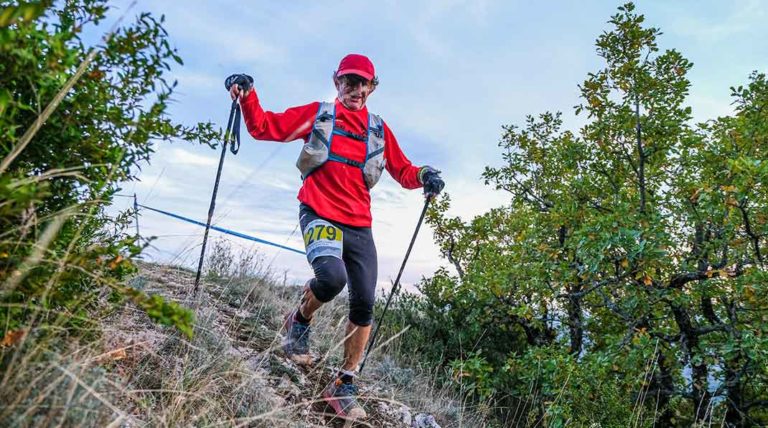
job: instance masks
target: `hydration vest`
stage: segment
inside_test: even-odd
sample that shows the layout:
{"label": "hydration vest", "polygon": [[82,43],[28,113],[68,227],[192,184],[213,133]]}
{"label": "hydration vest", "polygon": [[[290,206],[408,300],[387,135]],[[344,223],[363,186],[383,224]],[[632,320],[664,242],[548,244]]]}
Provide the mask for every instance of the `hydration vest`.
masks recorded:
{"label": "hydration vest", "polygon": [[[335,127],[335,103],[321,102],[313,127],[307,142],[303,147],[296,164],[302,175],[302,180],[306,178],[328,161],[334,161],[344,163],[360,169],[365,183],[369,189],[377,183],[385,166],[384,151],[385,140],[384,135],[383,121],[379,116],[369,113],[367,131],[365,136],[357,135]],[[359,162],[339,155],[333,152],[332,147],[334,135],[342,135],[367,146],[365,162]]]}

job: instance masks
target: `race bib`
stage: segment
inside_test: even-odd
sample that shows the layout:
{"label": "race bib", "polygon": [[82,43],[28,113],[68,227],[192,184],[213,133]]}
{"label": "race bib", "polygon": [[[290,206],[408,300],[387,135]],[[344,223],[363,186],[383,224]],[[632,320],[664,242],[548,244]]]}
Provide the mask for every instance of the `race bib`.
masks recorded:
{"label": "race bib", "polygon": [[308,262],[312,263],[314,259],[320,256],[332,256],[342,260],[343,240],[343,233],[341,229],[322,219],[317,219],[310,222],[303,231],[303,235]]}

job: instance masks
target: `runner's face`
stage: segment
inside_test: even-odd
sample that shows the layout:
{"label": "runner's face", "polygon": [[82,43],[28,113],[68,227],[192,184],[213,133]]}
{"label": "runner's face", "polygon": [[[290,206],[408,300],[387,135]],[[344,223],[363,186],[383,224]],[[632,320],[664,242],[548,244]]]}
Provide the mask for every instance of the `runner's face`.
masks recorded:
{"label": "runner's face", "polygon": [[346,75],[339,77],[334,77],[334,82],[338,93],[338,97],[344,106],[353,111],[359,110],[364,107],[368,97],[375,89],[375,85],[370,81],[356,75]]}

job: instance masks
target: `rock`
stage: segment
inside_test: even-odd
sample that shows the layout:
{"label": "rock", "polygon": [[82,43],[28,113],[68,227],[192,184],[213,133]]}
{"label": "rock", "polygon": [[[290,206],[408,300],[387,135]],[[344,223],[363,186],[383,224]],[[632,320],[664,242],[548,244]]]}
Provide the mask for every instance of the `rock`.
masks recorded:
{"label": "rock", "polygon": [[283,375],[288,375],[292,382],[300,385],[304,384],[303,376],[298,368],[290,359],[280,358],[271,353],[269,356],[268,368],[271,374],[274,379],[282,378]]}
{"label": "rock", "polygon": [[252,371],[263,371],[267,373],[269,371],[264,370],[265,360],[262,356],[258,355],[254,355],[256,356],[251,356],[247,358],[244,362],[246,367]]}
{"label": "rock", "polygon": [[299,396],[301,392],[298,386],[294,384],[288,375],[284,374],[281,378],[276,388],[278,392],[287,397],[294,398]]}
{"label": "rock", "polygon": [[398,413],[398,419],[406,425],[409,426],[413,425],[412,424],[412,416],[410,408],[404,405],[403,405],[399,408]]}
{"label": "rock", "polygon": [[432,415],[424,413],[418,413],[413,419],[411,427],[416,428],[441,428],[441,426],[437,423],[435,419]]}
{"label": "rock", "polygon": [[377,412],[390,418],[396,420],[406,426],[410,427],[412,424],[412,417],[411,410],[407,405],[402,405],[398,408],[394,408],[392,404],[383,401],[379,401],[377,405]]}
{"label": "rock", "polygon": [[392,412],[391,407],[385,402],[382,401],[378,402],[378,412],[386,415],[390,415]]}
{"label": "rock", "polygon": [[235,311],[234,315],[239,318],[244,319],[248,319],[253,316],[249,310],[240,308]]}

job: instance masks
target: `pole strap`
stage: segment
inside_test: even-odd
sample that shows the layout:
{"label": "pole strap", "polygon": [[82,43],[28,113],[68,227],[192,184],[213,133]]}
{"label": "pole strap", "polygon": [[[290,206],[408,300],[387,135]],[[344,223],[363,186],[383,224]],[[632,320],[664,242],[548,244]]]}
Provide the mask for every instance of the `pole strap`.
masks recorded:
{"label": "pole strap", "polygon": [[230,150],[234,156],[237,154],[240,148],[240,132],[241,112],[241,108],[236,98],[232,104],[224,139],[225,139],[225,145],[228,141],[230,144]]}

